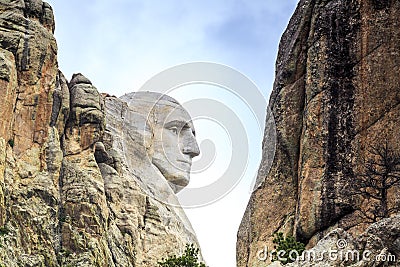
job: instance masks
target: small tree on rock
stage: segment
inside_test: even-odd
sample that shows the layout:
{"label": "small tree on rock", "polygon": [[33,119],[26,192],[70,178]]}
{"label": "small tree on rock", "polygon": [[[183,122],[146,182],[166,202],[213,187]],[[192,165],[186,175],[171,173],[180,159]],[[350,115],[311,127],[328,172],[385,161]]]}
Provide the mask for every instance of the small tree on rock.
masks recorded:
{"label": "small tree on rock", "polygon": [[181,256],[177,257],[176,255],[171,256],[167,259],[161,259],[163,260],[157,263],[161,267],[206,267],[206,265],[198,260],[199,249],[195,248],[193,244],[187,244],[184,252]]}
{"label": "small tree on rock", "polygon": [[274,249],[272,253],[272,261],[279,261],[284,265],[295,261],[297,256],[301,256],[303,252],[305,249],[305,244],[301,243],[302,242],[297,242],[293,236],[289,235],[285,237],[282,232],[279,232],[274,235],[273,243],[275,244]]}
{"label": "small tree on rock", "polygon": [[381,219],[389,217],[393,211],[399,211],[399,206],[389,207],[388,200],[388,196],[389,190],[395,186],[400,185],[400,153],[389,147],[387,140],[383,145],[376,147],[371,147],[369,151],[371,158],[366,161],[363,172],[357,175],[356,186],[356,194],[359,194],[371,201],[371,205],[361,211],[365,217],[373,222],[375,222]]}

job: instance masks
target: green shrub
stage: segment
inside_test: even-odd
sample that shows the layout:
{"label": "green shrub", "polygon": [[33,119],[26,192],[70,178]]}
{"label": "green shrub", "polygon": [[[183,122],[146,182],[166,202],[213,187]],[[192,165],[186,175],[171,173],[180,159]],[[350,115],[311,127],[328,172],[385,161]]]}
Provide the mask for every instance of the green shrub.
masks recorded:
{"label": "green shrub", "polygon": [[14,141],[15,140],[12,139],[8,140],[8,143],[12,149],[14,146]]}
{"label": "green shrub", "polygon": [[[285,237],[284,237],[283,233],[279,232],[274,235],[275,237],[273,240],[275,250],[272,254],[272,261],[276,261],[279,260],[282,264],[286,264],[294,261],[295,259],[294,257],[298,255],[299,256],[302,254],[305,249],[305,245],[303,243],[299,242],[296,241],[295,238],[289,235]],[[277,253],[281,252],[279,255]]]}
{"label": "green shrub", "polygon": [[3,226],[5,227],[0,227],[0,235],[5,235],[9,233],[10,231],[7,227]]}
{"label": "green shrub", "polygon": [[166,259],[163,258],[161,262],[157,262],[160,267],[205,267],[207,266],[203,263],[198,261],[199,248],[195,248],[193,244],[187,244],[184,251],[183,255],[182,255],[178,257],[174,255],[169,257],[170,258]]}

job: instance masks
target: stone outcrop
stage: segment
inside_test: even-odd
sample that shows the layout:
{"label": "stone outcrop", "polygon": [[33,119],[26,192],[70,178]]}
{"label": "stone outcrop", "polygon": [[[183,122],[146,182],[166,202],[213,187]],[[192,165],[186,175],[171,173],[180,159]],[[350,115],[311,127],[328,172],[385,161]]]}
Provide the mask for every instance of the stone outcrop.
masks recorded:
{"label": "stone outcrop", "polygon": [[0,111],[2,119],[0,133],[0,179],[1,189],[0,193],[1,227],[2,231],[1,242],[0,262],[7,266],[37,266],[40,262],[44,265],[54,266],[58,248],[57,234],[59,189],[58,185],[62,155],[58,130],[49,127],[53,101],[52,92],[55,87],[58,72],[56,56],[57,46],[53,36],[54,24],[53,16],[50,6],[40,1],[0,1],[0,34],[1,88],[0,93],[2,100]]}
{"label": "stone outcrop", "polygon": [[[320,0],[301,0],[282,38],[276,65],[276,76],[273,91],[269,102],[276,124],[277,138],[276,153],[270,172],[266,174],[262,172],[263,165],[267,164],[265,157],[261,164],[258,181],[264,181],[254,190],[238,233],[237,252],[238,266],[264,266],[257,260],[256,253],[266,245],[272,248],[272,237],[275,232],[282,232],[294,235],[297,239],[311,246],[332,230],[339,227],[354,235],[362,233],[371,223],[360,214],[360,210],[371,204],[369,199],[354,195],[354,184],[364,165],[364,160],[372,157],[368,149],[372,146],[379,146],[386,142],[395,150],[400,149],[398,140],[400,125],[400,75],[400,35],[397,11],[400,7],[400,1]],[[395,186],[390,189],[388,197],[389,206],[396,208],[399,204],[399,188]]]}
{"label": "stone outcrop", "polygon": [[[399,261],[395,259],[400,259],[400,214],[380,221],[371,225],[363,234],[355,238],[341,228],[336,229],[332,231],[317,243],[315,247],[302,253],[296,261],[285,266],[291,267],[304,266],[315,266],[319,267],[326,266],[350,266],[354,267],[369,266],[398,266]],[[274,266],[284,266],[277,262]]]}
{"label": "stone outcrop", "polygon": [[[69,82],[57,68],[57,46],[54,37],[54,19],[51,7],[40,0],[0,0],[0,96],[2,100],[0,107],[1,122],[0,127],[0,266],[28,266],[155,266],[158,260],[171,254],[179,254],[184,248],[186,243],[198,244],[194,233],[181,208],[168,205],[148,196],[143,186],[146,177],[140,177],[131,172],[127,160],[135,156],[123,153],[135,152],[137,144],[125,134],[132,132],[127,121],[122,117],[129,109],[126,103],[116,98],[101,95],[88,79],[81,74],[75,74]],[[118,146],[122,142],[134,148],[125,150]],[[162,176],[149,177],[164,181]]]}

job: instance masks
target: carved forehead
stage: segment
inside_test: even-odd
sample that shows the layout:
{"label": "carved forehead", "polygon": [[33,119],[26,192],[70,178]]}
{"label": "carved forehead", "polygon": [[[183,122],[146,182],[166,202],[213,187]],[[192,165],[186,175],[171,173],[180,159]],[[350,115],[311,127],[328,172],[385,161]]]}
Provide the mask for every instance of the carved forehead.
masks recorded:
{"label": "carved forehead", "polygon": [[156,123],[160,123],[163,124],[167,123],[171,121],[180,121],[182,122],[191,124],[191,118],[188,112],[181,105],[172,103],[171,102],[165,103],[167,102],[158,102],[155,107],[154,110],[154,116],[156,120]]}
{"label": "carved forehead", "polygon": [[174,105],[180,105],[178,101],[175,99],[167,95],[156,92],[151,92],[147,91],[145,92],[141,91],[139,92],[134,92],[126,94],[121,97],[121,99],[128,103],[128,105],[149,105],[159,103],[169,104]]}
{"label": "carved forehead", "polygon": [[157,123],[165,123],[172,120],[179,120],[189,122],[191,118],[188,112],[180,104],[177,100],[167,95],[155,92],[144,92],[135,92],[127,94],[121,97],[132,109],[141,114],[147,117],[153,116]]}

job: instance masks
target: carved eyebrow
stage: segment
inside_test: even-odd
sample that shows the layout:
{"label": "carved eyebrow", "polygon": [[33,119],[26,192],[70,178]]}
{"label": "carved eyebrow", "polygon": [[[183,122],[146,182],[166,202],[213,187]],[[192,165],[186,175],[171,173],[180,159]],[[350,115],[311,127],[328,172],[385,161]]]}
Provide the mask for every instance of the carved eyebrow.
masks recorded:
{"label": "carved eyebrow", "polygon": [[184,121],[176,120],[169,122],[164,125],[165,128],[174,127],[182,127],[182,128],[186,126],[188,124]]}

